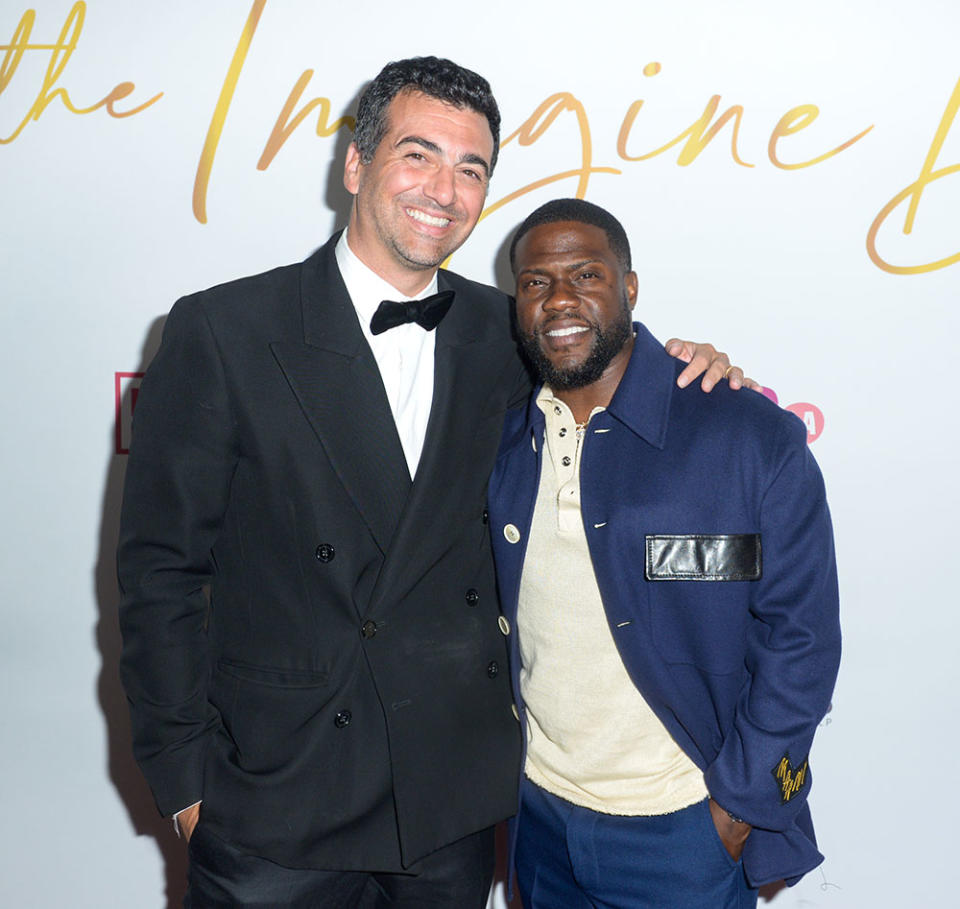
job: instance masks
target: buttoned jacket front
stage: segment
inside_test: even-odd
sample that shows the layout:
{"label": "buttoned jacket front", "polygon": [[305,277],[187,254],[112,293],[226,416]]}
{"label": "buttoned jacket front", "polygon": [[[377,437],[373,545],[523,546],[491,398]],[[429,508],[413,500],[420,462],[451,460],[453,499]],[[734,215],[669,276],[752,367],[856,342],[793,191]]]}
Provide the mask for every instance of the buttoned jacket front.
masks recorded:
{"label": "buttoned jacket front", "polygon": [[[814,732],[830,705],[840,652],[837,583],[831,525],[820,472],[807,446],[804,424],[757,393],[731,391],[724,382],[707,396],[696,387],[677,388],[674,381],[680,369],[642,325],[635,324],[636,339],[628,368],[608,408],[588,423],[581,454],[581,515],[611,634],[632,681],[686,754],[703,770],[708,791],[725,809],[754,825],[743,853],[744,870],[754,886],[784,878],[791,882],[821,862],[806,801],[811,781],[807,760]],[[490,487],[489,508],[504,626],[509,633],[514,694],[526,732],[519,682],[520,654],[515,630],[519,587],[543,454],[544,416],[532,399],[526,408],[510,411]],[[738,544],[753,558],[762,552],[760,576],[743,553],[735,555]],[[591,679],[571,679],[571,684],[591,685]]]}
{"label": "buttoned jacket front", "polygon": [[118,558],[121,587],[122,675],[131,705],[135,754],[164,815],[203,799],[200,823],[244,852],[297,868],[401,872],[432,851],[505,818],[514,811],[519,740],[506,674],[490,667],[506,663],[485,513],[486,491],[506,408],[530,390],[511,336],[507,296],[441,269],[438,289],[455,291],[454,304],[437,330],[432,407],[417,475],[411,479],[381,377],[335,262],[336,236],[307,260],[180,299],[167,320],[161,346],[140,387],[126,479]]}

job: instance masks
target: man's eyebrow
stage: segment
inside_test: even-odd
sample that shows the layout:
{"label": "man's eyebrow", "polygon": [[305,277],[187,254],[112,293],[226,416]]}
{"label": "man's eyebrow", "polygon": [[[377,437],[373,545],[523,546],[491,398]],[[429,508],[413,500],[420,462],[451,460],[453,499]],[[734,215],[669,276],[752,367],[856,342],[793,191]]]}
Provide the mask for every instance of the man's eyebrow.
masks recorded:
{"label": "man's eyebrow", "polygon": [[[412,135],[401,138],[394,146],[398,148],[406,144],[413,144],[421,147],[435,154],[442,154],[442,148],[435,143],[421,136],[415,135]],[[489,175],[489,164],[485,159],[478,155],[472,153],[468,153],[461,156],[457,163],[460,164],[470,164],[480,167],[484,170],[485,174]]]}
{"label": "man's eyebrow", "polygon": [[434,153],[439,153],[443,150],[437,144],[420,136],[412,135],[401,138],[396,144],[398,148],[406,144],[414,144]]}
{"label": "man's eyebrow", "polygon": [[489,163],[479,155],[468,153],[461,157],[458,163],[472,164],[483,169],[486,175],[489,175]]}
{"label": "man's eyebrow", "polygon": [[572,271],[590,265],[603,264],[602,260],[597,258],[591,258],[567,266],[567,271]]}
{"label": "man's eyebrow", "polygon": [[[599,264],[603,264],[602,259],[592,258],[564,266],[565,270],[570,271],[574,271],[588,265]],[[518,276],[522,274],[543,275],[549,274],[547,268],[534,266],[520,268],[517,272]]]}

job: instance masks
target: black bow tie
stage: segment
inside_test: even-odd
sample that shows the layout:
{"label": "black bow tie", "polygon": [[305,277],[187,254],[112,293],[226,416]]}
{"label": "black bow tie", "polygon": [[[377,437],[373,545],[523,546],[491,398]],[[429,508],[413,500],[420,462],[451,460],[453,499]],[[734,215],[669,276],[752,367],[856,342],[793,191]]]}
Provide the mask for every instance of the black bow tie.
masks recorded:
{"label": "black bow tie", "polygon": [[444,291],[421,299],[404,302],[385,300],[381,302],[371,320],[370,328],[374,336],[400,325],[415,322],[428,331],[433,330],[445,316],[454,299],[454,291]]}

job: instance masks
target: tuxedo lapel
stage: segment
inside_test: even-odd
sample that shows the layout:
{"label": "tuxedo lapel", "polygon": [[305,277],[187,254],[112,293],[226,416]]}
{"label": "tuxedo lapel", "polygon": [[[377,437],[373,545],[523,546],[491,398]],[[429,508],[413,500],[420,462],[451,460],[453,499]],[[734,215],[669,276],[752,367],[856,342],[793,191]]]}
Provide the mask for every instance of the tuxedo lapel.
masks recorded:
{"label": "tuxedo lapel", "polygon": [[382,551],[388,552],[412,485],[404,454],[377,365],[364,336],[335,260],[336,235],[301,266],[300,300],[303,323],[303,342],[274,342],[270,348],[346,492],[350,495]]}
{"label": "tuxedo lapel", "polygon": [[[503,408],[490,415],[490,392],[505,363],[502,340],[484,340],[475,314],[471,312],[469,294],[458,293],[449,312],[437,329],[433,397],[424,446],[413,486],[371,600],[371,611],[403,597],[419,580],[427,566],[434,565],[454,542],[463,522],[471,518],[463,512],[463,501],[476,501],[477,468],[471,462],[477,455],[478,426],[492,418],[499,434]],[[438,277],[439,290],[449,289],[443,270]]]}

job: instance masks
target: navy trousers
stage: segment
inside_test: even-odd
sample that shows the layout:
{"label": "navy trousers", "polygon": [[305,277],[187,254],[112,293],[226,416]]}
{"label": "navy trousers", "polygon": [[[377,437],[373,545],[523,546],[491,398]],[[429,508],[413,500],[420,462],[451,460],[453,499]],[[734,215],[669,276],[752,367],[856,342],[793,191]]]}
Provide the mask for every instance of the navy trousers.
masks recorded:
{"label": "navy trousers", "polygon": [[670,814],[647,817],[625,817],[598,813],[566,802],[524,779],[521,791],[521,806],[515,862],[518,885],[525,909],[727,909],[751,909],[757,905],[757,891],[748,886],[740,862],[735,862],[726,850],[713,823],[707,800]]}

